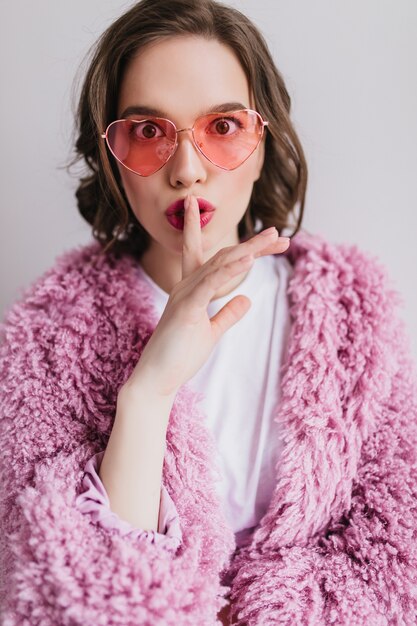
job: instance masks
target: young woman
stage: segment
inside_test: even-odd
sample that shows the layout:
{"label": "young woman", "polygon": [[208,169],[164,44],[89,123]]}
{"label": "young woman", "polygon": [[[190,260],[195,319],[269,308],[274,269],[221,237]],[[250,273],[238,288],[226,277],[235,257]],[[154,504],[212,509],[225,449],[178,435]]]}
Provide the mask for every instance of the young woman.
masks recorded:
{"label": "young woman", "polygon": [[[333,245],[300,230],[307,176],[303,152],[290,120],[290,98],[260,34],[243,14],[210,0],[142,0],[112,25],[99,40],[85,80],[79,107],[77,152],[89,168],[76,193],[81,214],[91,223],[97,242],[64,255],[7,315],[2,342],[2,625],[182,625],[345,624],[356,625],[415,624],[417,611],[416,510],[417,387],[404,329],[396,314],[398,299],[380,265],[353,247]],[[289,241],[292,219],[298,210],[298,221]]]}

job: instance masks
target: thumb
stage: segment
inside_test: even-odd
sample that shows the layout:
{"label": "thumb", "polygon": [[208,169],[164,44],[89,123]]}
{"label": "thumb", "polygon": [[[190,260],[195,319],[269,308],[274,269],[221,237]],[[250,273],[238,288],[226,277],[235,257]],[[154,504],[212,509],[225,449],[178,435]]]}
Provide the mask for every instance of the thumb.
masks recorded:
{"label": "thumb", "polygon": [[210,320],[215,341],[218,341],[224,333],[243,317],[251,307],[251,303],[250,299],[242,295],[238,295],[233,298],[218,311]]}

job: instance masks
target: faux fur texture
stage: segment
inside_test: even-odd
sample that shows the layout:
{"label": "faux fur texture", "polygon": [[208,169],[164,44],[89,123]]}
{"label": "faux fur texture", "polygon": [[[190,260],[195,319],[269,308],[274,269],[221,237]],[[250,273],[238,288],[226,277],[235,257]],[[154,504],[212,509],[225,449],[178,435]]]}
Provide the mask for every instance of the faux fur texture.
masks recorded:
{"label": "faux fur texture", "polygon": [[1,367],[1,600],[3,626],[213,626],[229,583],[236,620],[240,626],[292,625],[407,626],[417,623],[417,463],[417,375],[410,356],[404,325],[396,314],[400,299],[379,263],[352,246],[330,244],[303,231],[294,237],[287,255],[295,270],[288,289],[292,326],[288,351],[282,367],[282,396],[274,418],[282,423],[284,450],[277,469],[277,485],[269,508],[248,547],[235,551],[234,537],[223,516],[215,488],[218,469],[213,466],[213,439],[198,408],[197,397],[185,386],[178,394],[170,417],[163,480],[179,512],[184,541],[174,556],[160,546],[129,539],[96,526],[74,506],[88,457],[105,448],[112,427],[118,390],[130,374],[156,323],[148,286],[137,278],[133,259],[101,255],[97,243],[66,253],[11,309],[2,328]]}

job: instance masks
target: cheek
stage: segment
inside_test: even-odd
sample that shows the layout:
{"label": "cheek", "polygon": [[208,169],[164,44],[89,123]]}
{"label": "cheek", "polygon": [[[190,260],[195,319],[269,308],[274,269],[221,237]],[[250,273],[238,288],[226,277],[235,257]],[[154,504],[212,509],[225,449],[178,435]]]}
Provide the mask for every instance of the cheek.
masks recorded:
{"label": "cheek", "polygon": [[138,176],[126,170],[122,170],[124,171],[120,171],[121,181],[126,194],[130,201],[134,196],[140,195],[142,184],[141,186],[141,181]]}
{"label": "cheek", "polygon": [[222,184],[219,184],[220,196],[225,204],[228,208],[226,221],[234,223],[242,218],[249,204],[253,188],[254,180],[254,172],[252,167],[246,167],[244,163],[240,168],[228,173]]}
{"label": "cheek", "polygon": [[246,181],[246,185],[253,185],[259,179],[263,165],[264,161],[264,143],[262,142],[255,151],[249,158],[241,167],[241,171],[243,180]]}
{"label": "cheek", "polygon": [[259,172],[258,161],[251,157],[243,165],[232,172],[233,176],[233,187],[236,194],[246,196],[250,197],[255,182],[259,177]]}
{"label": "cheek", "polygon": [[145,207],[151,203],[154,195],[153,189],[155,186],[152,181],[125,170],[124,172],[121,172],[121,182],[130,205],[134,214],[138,217]]}

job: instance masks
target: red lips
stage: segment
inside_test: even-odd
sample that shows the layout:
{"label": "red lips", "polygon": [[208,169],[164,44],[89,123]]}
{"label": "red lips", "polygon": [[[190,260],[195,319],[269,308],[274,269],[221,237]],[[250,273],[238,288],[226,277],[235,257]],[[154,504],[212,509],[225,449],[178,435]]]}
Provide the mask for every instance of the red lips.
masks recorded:
{"label": "red lips", "polygon": [[[184,226],[184,199],[176,201],[169,206],[165,213],[168,221],[176,230],[183,230]],[[200,212],[200,229],[204,228],[211,220],[215,211],[215,207],[205,200],[201,198],[197,198]]]}
{"label": "red lips", "polygon": [[[175,214],[178,215],[184,215],[184,204],[185,198],[174,202],[169,206],[165,212],[167,216]],[[210,203],[208,201],[201,198],[197,198],[198,206],[199,204],[200,213],[213,212],[216,208]]]}

